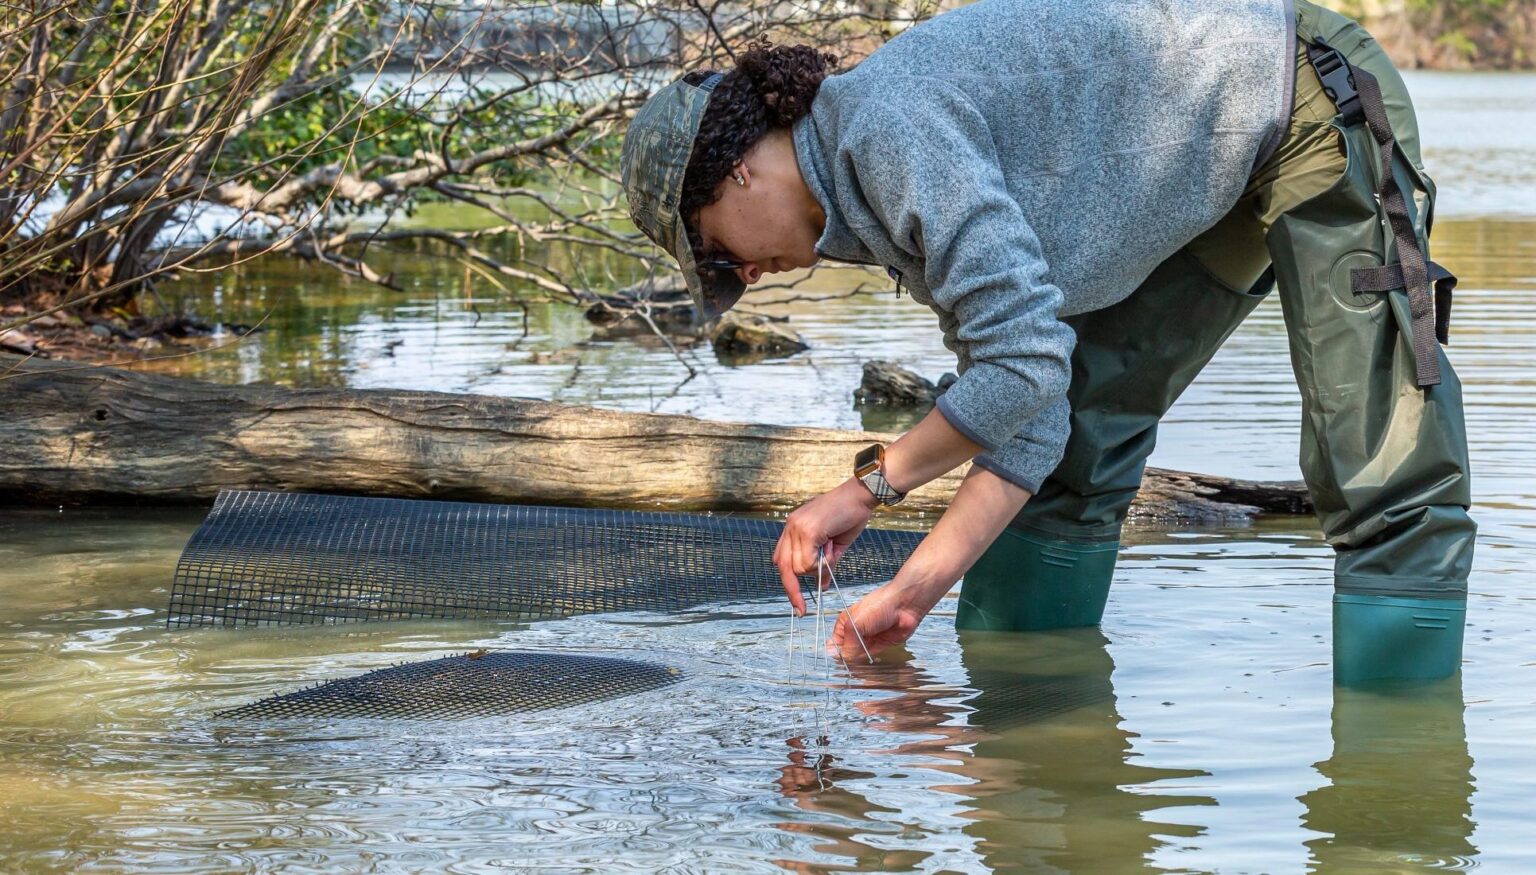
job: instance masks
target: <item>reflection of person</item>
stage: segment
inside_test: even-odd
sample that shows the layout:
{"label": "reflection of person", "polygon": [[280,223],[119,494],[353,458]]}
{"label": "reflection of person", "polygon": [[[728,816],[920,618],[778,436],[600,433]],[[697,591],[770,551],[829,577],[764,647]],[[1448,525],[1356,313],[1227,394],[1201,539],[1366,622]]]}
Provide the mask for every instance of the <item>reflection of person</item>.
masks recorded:
{"label": "reflection of person", "polygon": [[[890,821],[902,811],[873,801],[855,789],[875,775],[850,769],[824,748],[828,738],[789,737],[787,763],[780,767],[776,784],[782,796],[811,817],[777,824],[788,832],[811,834],[822,839],[816,850],[858,861],[858,868],[882,871],[912,871],[926,856],[912,851],[881,848],[862,840],[862,830],[848,827],[846,819]],[[897,696],[863,699],[854,703],[854,709],[877,719],[872,724],[895,733],[917,736],[883,753],[901,756],[932,770],[959,771],[967,756],[955,748],[970,741],[970,730],[951,724],[955,708],[940,701],[954,698],[954,691],[932,688],[933,682],[899,648],[895,658],[855,666],[861,692],[896,692]],[[780,859],[779,867],[795,872],[830,871],[827,867]],[[964,793],[966,788],[932,787],[936,790]],[[833,813],[833,819],[813,816]]]}
{"label": "reflection of person", "polygon": [[[958,702],[955,691],[938,687],[907,659],[883,660],[875,665],[849,662],[865,689],[898,691],[899,695],[861,699],[854,707],[877,720],[869,724],[909,738],[888,753],[957,776],[953,782],[931,788],[961,797],[968,812],[965,832],[975,838],[988,871],[1122,872],[1144,869],[1147,858],[1172,838],[1198,835],[1200,827],[1160,820],[1156,814],[1169,809],[1216,804],[1207,796],[1158,793],[1158,781],[1184,784],[1200,772],[1138,765],[1117,707],[1111,680],[1113,662],[1097,629],[1071,629],[1030,636],[968,631],[961,636],[961,659],[974,694]],[[808,756],[800,739],[791,739],[789,761],[778,782],[781,792],[807,812],[834,812],[847,817],[884,819],[888,810],[848,788],[864,775],[846,770],[825,753],[818,760]],[[845,825],[812,821],[783,827],[824,836],[823,851],[868,861],[883,852],[863,845]],[[916,866],[881,865],[882,870]]]}
{"label": "reflection of person", "polygon": [[1332,757],[1316,766],[1329,783],[1300,797],[1306,808],[1303,825],[1322,835],[1307,842],[1315,869],[1330,872],[1434,868],[1465,869],[1477,852],[1471,841],[1472,759],[1467,749],[1462,692],[1458,678],[1419,689],[1359,691],[1336,689],[1332,718],[1334,747]]}
{"label": "reflection of person", "polygon": [[989,871],[1129,872],[1143,870],[1150,856],[1171,839],[1200,835],[1201,827],[1187,825],[1187,814],[1159,823],[1158,811],[1217,803],[1207,796],[1160,794],[1156,782],[1169,781],[1182,786],[1201,772],[1138,765],[1116,704],[1111,678],[1113,664],[1104,636],[1095,629],[1070,629],[1031,637],[980,631],[961,633],[962,657],[971,686],[979,692],[965,703],[973,709],[965,722],[980,734],[962,771],[974,769],[987,777],[973,793],[973,824],[965,831],[977,837]]}
{"label": "reflection of person", "polygon": [[[934,309],[961,373],[927,418],[891,446],[861,453],[854,477],[791,513],[774,556],[794,609],[804,611],[798,583],[824,544],[834,562],[865,527],[872,510],[966,461],[975,462],[948,510],[896,577],[849,611],[876,646],[902,641],[963,574],[961,627],[1018,630],[1096,624],[1103,612],[1120,532],[1163,413],[1274,281],[1279,286],[1303,406],[1303,468],[1329,542],[1336,548],[1336,668],[1341,679],[1446,675],[1456,670],[1473,538],[1459,384],[1435,341],[1448,314],[1437,312],[1447,278],[1423,256],[1433,189],[1420,167],[1414,114],[1399,75],[1363,29],[1304,0],[1183,0],[1154,4],[1022,0],[974,3],[910,30],[843,75],[828,76],[830,59],[806,47],[752,46],[729,72],[697,71],[662,89],[639,111],[626,137],[622,170],[631,213],[639,228],[678,259],[690,291],[706,317],[730,307],[762,274],[807,267],[821,259],[882,265],[912,297]],[[833,638],[854,651],[845,613]]]}

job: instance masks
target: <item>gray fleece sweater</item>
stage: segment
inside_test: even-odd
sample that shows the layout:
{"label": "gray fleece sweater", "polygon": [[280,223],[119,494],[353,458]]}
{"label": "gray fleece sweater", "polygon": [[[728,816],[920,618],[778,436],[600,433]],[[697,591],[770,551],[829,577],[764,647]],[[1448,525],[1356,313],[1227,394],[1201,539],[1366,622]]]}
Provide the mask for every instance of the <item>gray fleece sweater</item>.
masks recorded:
{"label": "gray fleece sweater", "polygon": [[849,72],[827,79],[793,136],[802,176],[828,217],[817,251],[826,259],[880,265],[939,317],[947,347],[957,354],[960,378],[939,400],[938,408],[954,427],[988,450],[974,461],[1034,493],[1059,462],[1069,433],[1068,387],[1074,334],[1059,318],[1103,308],[1128,297],[1157,265],[1223,216],[1237,201],[1253,168],[1277,145],[1288,120],[1294,52],[1294,19],[1287,0],[986,0],[939,16],[896,38]]}

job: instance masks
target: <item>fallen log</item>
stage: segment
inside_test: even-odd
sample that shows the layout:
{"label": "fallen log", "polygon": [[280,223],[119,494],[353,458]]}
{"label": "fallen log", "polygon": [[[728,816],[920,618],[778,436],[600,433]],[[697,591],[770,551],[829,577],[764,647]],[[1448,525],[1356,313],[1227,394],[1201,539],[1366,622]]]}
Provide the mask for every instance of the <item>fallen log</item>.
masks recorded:
{"label": "fallen log", "polygon": [[[0,498],[27,503],[207,503],[223,488],[260,489],[576,506],[706,510],[776,511],[790,509],[846,479],[854,452],[873,441],[894,437],[870,432],[706,421],[683,416],[628,413],[526,399],[415,391],[284,388],[270,385],[222,385],[111,368],[0,355]],[[1134,510],[1138,519],[1211,522],[1247,519],[1260,512],[1311,512],[1300,483],[1253,482],[1150,469]],[[931,482],[890,513],[940,512],[957,489],[963,470]]]}

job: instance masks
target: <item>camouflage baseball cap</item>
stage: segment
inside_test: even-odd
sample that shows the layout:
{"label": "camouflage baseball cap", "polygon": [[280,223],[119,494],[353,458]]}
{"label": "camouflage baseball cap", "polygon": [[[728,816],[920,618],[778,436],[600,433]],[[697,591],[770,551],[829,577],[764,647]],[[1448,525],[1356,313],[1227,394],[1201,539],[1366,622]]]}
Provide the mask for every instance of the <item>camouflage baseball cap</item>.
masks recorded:
{"label": "camouflage baseball cap", "polygon": [[647,99],[630,124],[623,146],[621,172],[631,217],[644,234],[678,261],[686,286],[703,319],[711,319],[733,306],[741,298],[746,286],[733,270],[698,266],[679,207],[686,170],[710,95],[724,74],[716,72],[697,87],[678,79]]}

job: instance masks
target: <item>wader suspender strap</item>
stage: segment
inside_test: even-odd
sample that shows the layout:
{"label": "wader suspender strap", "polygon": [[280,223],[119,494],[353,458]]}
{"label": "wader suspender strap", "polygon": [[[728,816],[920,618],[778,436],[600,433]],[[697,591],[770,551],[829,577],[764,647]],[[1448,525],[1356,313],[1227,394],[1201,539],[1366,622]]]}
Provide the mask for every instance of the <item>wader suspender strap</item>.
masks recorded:
{"label": "wader suspender strap", "polygon": [[1441,377],[1435,342],[1447,343],[1452,290],[1457,280],[1449,271],[1427,259],[1415,233],[1404,196],[1391,170],[1394,153],[1399,151],[1385,108],[1378,81],[1365,70],[1351,67],[1340,52],[1320,41],[1307,43],[1308,57],[1328,96],[1334,101],[1346,126],[1363,120],[1379,147],[1380,161],[1379,199],[1396,240],[1397,263],[1374,268],[1360,268],[1351,270],[1351,292],[1387,292],[1401,287],[1408,291],[1417,386],[1424,387],[1440,384]]}

